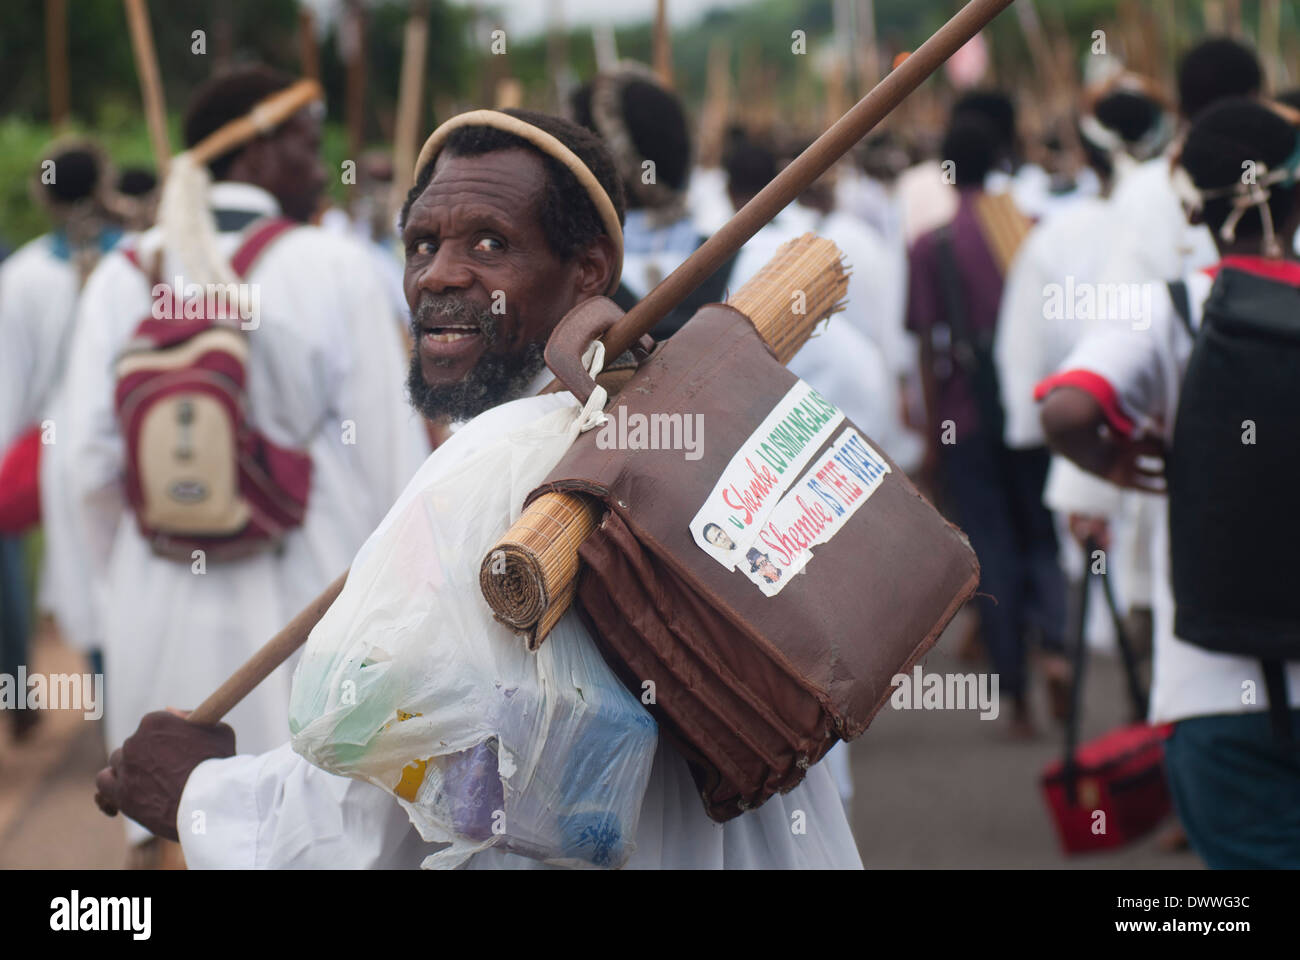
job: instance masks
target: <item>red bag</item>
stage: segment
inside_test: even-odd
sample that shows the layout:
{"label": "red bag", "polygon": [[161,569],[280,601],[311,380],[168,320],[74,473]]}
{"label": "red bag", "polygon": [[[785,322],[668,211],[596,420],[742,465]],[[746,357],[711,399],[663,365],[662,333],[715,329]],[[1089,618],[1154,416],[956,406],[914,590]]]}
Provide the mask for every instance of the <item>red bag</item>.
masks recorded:
{"label": "red bag", "polygon": [[1131,724],[1112,731],[1077,748],[1071,769],[1064,760],[1054,761],[1043,774],[1042,785],[1065,853],[1074,854],[1124,846],[1149,832],[1170,812],[1171,804],[1163,767],[1163,742],[1172,730],[1172,725],[1155,727],[1145,724]]}
{"label": "red bag", "polygon": [[[1172,723],[1157,727],[1141,722],[1148,709],[1137,673],[1136,662],[1106,575],[1100,575],[1117,636],[1135,721],[1111,731],[1080,746],[1077,742],[1086,652],[1084,631],[1092,574],[1086,565],[1074,611],[1074,671],[1064,757],[1045,768],[1040,781],[1065,854],[1077,854],[1125,846],[1148,833],[1171,812],[1172,805],[1163,765],[1163,743],[1172,731]],[[1089,540],[1084,552],[1085,559],[1092,556],[1097,545]]]}
{"label": "red bag", "polygon": [[[205,304],[191,318],[188,304],[182,311],[181,293],[155,280],[155,292],[171,300],[172,309],[161,318],[152,315],[142,321],[116,363],[115,409],[127,447],[125,488],[141,532],[157,554],[189,563],[192,551],[199,548],[213,561],[239,559],[277,546],[287,530],[302,524],[308,501],[313,463],[305,452],[279,447],[252,427],[247,418],[246,375],[248,341],[227,304]],[[242,279],[268,244],[295,225],[290,221],[272,218],[253,227],[230,261],[235,274]],[[126,255],[140,267],[133,250]]]}
{"label": "red bag", "polygon": [[11,535],[22,534],[40,522],[39,486],[39,468],[41,428],[37,424],[20,436],[6,452],[0,464],[0,533]]}

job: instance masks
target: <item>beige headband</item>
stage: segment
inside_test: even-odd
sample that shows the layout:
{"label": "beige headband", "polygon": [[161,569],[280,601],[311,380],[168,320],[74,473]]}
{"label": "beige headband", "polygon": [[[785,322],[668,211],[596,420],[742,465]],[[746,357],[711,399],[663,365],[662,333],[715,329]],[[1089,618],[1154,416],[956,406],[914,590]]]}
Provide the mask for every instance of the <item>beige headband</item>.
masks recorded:
{"label": "beige headband", "polygon": [[249,113],[222,126],[187,151],[196,163],[203,164],[277,127],[305,105],[323,99],[323,92],[318,82],[311,79],[303,79],[272,95],[255,105]]}
{"label": "beige headband", "polygon": [[605,189],[582,160],[553,135],[520,119],[496,110],[481,109],[460,114],[441,124],[428,138],[421,149],[413,173],[413,182],[418,179],[419,171],[435,158],[452,131],[465,126],[487,126],[518,136],[560,162],[571,171],[586,191],[595,206],[604,228],[616,246],[617,257],[608,292],[612,293],[618,287],[623,261],[623,234],[616,210]]}

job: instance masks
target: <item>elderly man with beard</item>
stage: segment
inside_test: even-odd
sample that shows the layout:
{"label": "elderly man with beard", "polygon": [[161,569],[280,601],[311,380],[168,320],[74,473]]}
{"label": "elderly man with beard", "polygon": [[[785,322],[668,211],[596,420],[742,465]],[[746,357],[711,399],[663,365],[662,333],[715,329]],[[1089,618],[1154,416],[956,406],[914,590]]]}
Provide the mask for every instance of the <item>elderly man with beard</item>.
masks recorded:
{"label": "elderly man with beard", "polygon": [[[613,289],[621,268],[622,191],[611,157],[596,136],[566,121],[525,110],[465,116],[432,159],[423,160],[400,221],[406,258],[405,287],[415,342],[409,380],[412,403],[426,416],[462,422],[541,387],[548,380],[541,353],[552,328],[575,304]],[[391,795],[370,783],[334,776],[296,755],[288,744],[261,756],[237,755],[230,728],[189,724],[169,712],[150,713],[96,779],[101,809],[125,812],[164,836],[177,837],[177,826],[202,811],[206,832],[180,831],[188,864],[205,867],[416,867],[437,847],[423,840]],[[828,770],[816,764],[801,785],[722,825],[708,819],[682,754],[660,737],[641,811],[630,868],[861,867],[856,847]],[[471,856],[471,868],[529,868],[541,863],[489,848]],[[464,429],[486,431],[499,410]],[[445,446],[434,452],[421,474],[449,453]],[[794,819],[807,825],[805,833],[791,829]]]}

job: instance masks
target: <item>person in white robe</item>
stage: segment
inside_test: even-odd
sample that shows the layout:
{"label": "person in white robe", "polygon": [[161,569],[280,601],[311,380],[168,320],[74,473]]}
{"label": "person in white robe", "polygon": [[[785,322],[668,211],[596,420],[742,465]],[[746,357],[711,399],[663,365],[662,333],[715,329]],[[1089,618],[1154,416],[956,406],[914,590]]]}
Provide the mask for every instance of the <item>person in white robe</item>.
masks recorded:
{"label": "person in white robe", "polygon": [[[90,653],[98,640],[83,556],[75,541],[70,544],[61,467],[69,447],[59,443],[59,424],[62,419],[61,393],[77,301],[85,279],[101,256],[114,246],[124,234],[111,202],[112,169],[107,157],[94,141],[58,140],[45,151],[39,196],[57,225],[54,230],[25,244],[0,266],[0,410],[0,457],[29,430],[40,429],[38,477],[44,538],[36,606],[54,615],[64,641],[81,652]],[[25,635],[5,640],[11,654],[0,658],[0,673],[17,666],[10,662],[25,646]],[[6,611],[14,623],[5,633],[27,633],[26,619]],[[6,537],[6,564],[21,561],[13,539]],[[38,715],[15,712],[15,723],[26,726]],[[17,607],[26,604],[26,596],[5,600]]]}
{"label": "person in white robe", "polygon": [[[388,516],[400,518],[408,498],[516,425],[510,400],[532,392],[549,379],[536,349],[572,305],[611,288],[621,267],[621,191],[613,163],[598,138],[573,123],[527,110],[465,113],[437,130],[417,163],[418,196],[402,215],[407,252],[407,291],[417,338],[408,383],[413,403],[425,414],[470,421],[431,455]],[[168,713],[152,713],[97,778],[98,800],[104,812],[163,811],[150,819],[153,830],[180,836],[191,866],[338,867],[415,867],[433,848],[424,844],[393,797],[375,786],[325,773],[285,746],[257,755],[234,753],[228,742],[213,746],[224,728],[188,724]],[[709,821],[684,759],[668,741],[661,738],[644,797],[630,867],[722,868],[861,867],[856,846],[826,765],[814,765],[801,785],[722,825]],[[473,854],[467,868],[525,868],[538,863],[497,849]],[[538,197],[559,190],[564,208],[578,215],[558,223]],[[499,317],[489,309],[493,289],[503,290],[508,311]],[[556,158],[571,172],[583,173],[559,180],[543,160]],[[583,630],[570,611],[556,629]],[[489,347],[501,335],[513,345],[506,353]],[[197,816],[206,825],[203,834],[187,829]],[[389,530],[386,522],[374,532],[368,547]],[[573,403],[559,396],[536,403]],[[150,731],[170,728],[161,741]],[[367,546],[355,562],[366,563]]]}
{"label": "person in white robe", "polygon": [[[403,345],[382,284],[360,243],[302,224],[280,235],[259,255],[245,279],[260,295],[259,325],[246,334],[248,419],[274,443],[307,451],[313,467],[305,519],[275,547],[238,560],[186,563],[155,554],[124,501],[125,441],[114,407],[115,361],[152,307],[151,279],[120,250],[104,257],[86,285],[78,316],[59,443],[67,445],[81,541],[103,583],[107,604],[103,613],[107,740],[120,744],[145,712],[159,705],[198,704],[341,571],[429,452],[420,421],[403,400]],[[277,196],[252,181],[260,176],[246,153],[237,153],[226,174],[197,199],[220,228],[213,238],[218,256],[230,258],[250,225],[278,216],[303,217],[314,197]],[[232,120],[287,86],[287,79],[259,67],[217,77],[196,95],[190,116],[207,116],[211,127]],[[244,745],[259,753],[285,741],[290,675],[284,668],[261,685],[228,718]],[[259,146],[261,156],[283,149],[313,159],[319,119],[307,106],[300,109]],[[161,278],[196,276],[164,221],[135,240],[140,263],[162,254]],[[311,194],[312,171],[300,169],[295,174]],[[138,843],[148,833],[132,822],[128,836]],[[323,185],[323,172],[316,168],[315,187]]]}
{"label": "person in white robe", "polygon": [[[1045,442],[1034,387],[1056,370],[1092,325],[1109,319],[1097,314],[1112,307],[1132,310],[1131,323],[1141,325],[1143,305],[1149,301],[1140,285],[1116,287],[1125,297],[1112,299],[1105,284],[1111,251],[1128,240],[1129,222],[1116,214],[1112,191],[1123,191],[1132,177],[1143,177],[1141,165],[1162,152],[1174,133],[1172,114],[1148,80],[1120,72],[1088,94],[1079,134],[1088,157],[1106,187],[1101,198],[1081,197],[1032,228],[1010,268],[1004,290],[994,348],[1005,418],[1005,440],[1015,450],[1042,446]],[[1056,516],[1063,568],[1076,577],[1093,558],[1084,558],[1069,527],[1095,532],[1101,548],[1108,551],[1120,606],[1147,606],[1145,566],[1128,533],[1126,495],[1116,487],[1082,471],[1063,457],[1053,456],[1043,500]],[[1089,609],[1088,638],[1095,644],[1109,647],[1115,637],[1099,582]]]}

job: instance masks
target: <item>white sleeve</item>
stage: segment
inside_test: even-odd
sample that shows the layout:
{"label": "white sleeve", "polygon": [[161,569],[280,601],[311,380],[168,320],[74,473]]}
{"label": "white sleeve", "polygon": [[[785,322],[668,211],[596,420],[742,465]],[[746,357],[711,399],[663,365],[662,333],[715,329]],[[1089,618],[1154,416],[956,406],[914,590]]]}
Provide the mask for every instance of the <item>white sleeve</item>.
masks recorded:
{"label": "white sleeve", "polygon": [[25,316],[25,310],[15,283],[15,262],[12,258],[0,268],[0,342],[3,346],[0,350],[0,459],[29,425],[26,421],[26,410],[33,387],[30,380],[35,364],[30,318]]}
{"label": "white sleeve", "polygon": [[1160,284],[1150,311],[1151,322],[1144,328],[1125,322],[1095,322],[1063,363],[1059,371],[1039,383],[1034,394],[1039,401],[1057,386],[1072,386],[1089,392],[1102,408],[1112,426],[1128,436],[1163,436],[1169,427],[1172,414],[1170,377],[1177,372],[1173,354],[1173,308],[1167,286]]}
{"label": "white sleeve", "polygon": [[401,808],[388,794],[374,785],[329,774],[301,758],[287,743],[267,753],[204,761],[192,771],[183,792],[178,813],[177,828],[187,865],[192,869],[354,869],[415,868],[437,848],[422,841]]}
{"label": "white sleeve", "polygon": [[1005,440],[1008,446],[1019,449],[1043,445],[1044,437],[1034,396],[1034,386],[1051,368],[1044,369],[1046,323],[1044,304],[1044,279],[1038,270],[1033,233],[1014,260],[1008,273],[1000,306],[994,345],[994,354],[1005,417]]}

